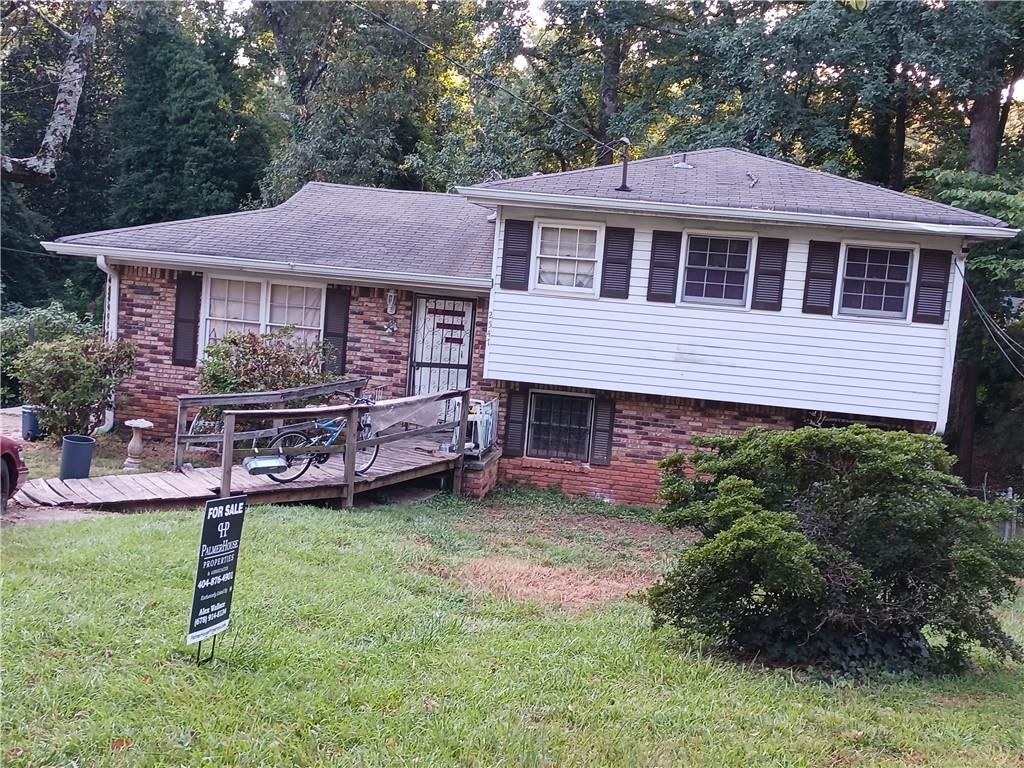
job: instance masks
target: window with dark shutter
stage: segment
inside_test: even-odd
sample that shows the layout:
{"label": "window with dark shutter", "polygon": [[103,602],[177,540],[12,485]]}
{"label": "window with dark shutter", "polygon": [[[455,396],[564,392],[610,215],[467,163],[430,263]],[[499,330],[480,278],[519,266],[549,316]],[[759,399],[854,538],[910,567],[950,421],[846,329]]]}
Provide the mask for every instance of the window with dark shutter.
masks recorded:
{"label": "window with dark shutter", "polygon": [[613,399],[596,399],[594,406],[593,424],[591,439],[590,462],[593,465],[608,466],[611,462],[613,426],[614,422],[615,405]]}
{"label": "window with dark shutter", "polygon": [[527,290],[529,286],[529,276],[533,228],[533,222],[524,220],[506,220],[504,224],[504,233],[500,285],[501,289],[518,290]]}
{"label": "window with dark shutter", "polygon": [[173,340],[172,345],[172,365],[195,367],[197,362],[201,296],[202,292],[202,275],[183,272],[179,272],[177,276]]}
{"label": "window with dark shutter", "polygon": [[945,308],[949,277],[952,252],[939,250],[922,249],[920,253],[914,309],[912,321],[917,322],[940,324],[945,321]]}
{"label": "window with dark shutter", "polygon": [[328,286],[325,293],[324,320],[323,338],[325,347],[329,355],[326,367],[328,371],[339,375],[344,374],[346,367],[347,337],[350,297],[350,288],[346,286]]}
{"label": "window with dark shutter", "polygon": [[524,455],[528,399],[526,393],[520,392],[509,392],[506,412],[505,433],[503,456],[510,457],[520,457]]}
{"label": "window with dark shutter", "polygon": [[682,233],[654,230],[652,239],[650,272],[647,296],[648,301],[667,302],[675,302],[678,282],[678,276],[682,237]]}
{"label": "window with dark shutter", "polygon": [[780,311],[782,302],[788,246],[788,239],[759,237],[758,241],[753,283],[751,309]]}
{"label": "window with dark shutter", "polygon": [[634,240],[634,228],[607,227],[605,233],[604,251],[601,280],[600,296],[610,298],[628,298],[629,294],[632,255]]}
{"label": "window with dark shutter", "polygon": [[832,315],[837,277],[840,243],[835,242],[811,240],[809,246],[803,308],[804,313]]}

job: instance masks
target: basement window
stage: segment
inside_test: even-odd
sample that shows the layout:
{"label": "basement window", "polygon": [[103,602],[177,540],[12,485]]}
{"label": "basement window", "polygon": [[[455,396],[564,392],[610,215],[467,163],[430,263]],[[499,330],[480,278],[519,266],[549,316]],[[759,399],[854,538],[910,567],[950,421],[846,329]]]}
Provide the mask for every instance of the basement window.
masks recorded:
{"label": "basement window", "polygon": [[559,394],[548,392],[532,392],[530,400],[526,456],[540,458],[554,458],[587,462],[589,458],[591,436],[593,401],[592,397]]}

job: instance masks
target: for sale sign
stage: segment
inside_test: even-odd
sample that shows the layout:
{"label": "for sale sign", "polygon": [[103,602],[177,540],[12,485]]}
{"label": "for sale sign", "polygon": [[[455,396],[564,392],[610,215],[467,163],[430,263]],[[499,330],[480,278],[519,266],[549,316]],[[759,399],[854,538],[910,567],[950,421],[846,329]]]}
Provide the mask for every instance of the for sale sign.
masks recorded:
{"label": "for sale sign", "polygon": [[246,495],[210,500],[206,504],[187,642],[188,644],[197,643],[228,629],[238,554],[246,507]]}

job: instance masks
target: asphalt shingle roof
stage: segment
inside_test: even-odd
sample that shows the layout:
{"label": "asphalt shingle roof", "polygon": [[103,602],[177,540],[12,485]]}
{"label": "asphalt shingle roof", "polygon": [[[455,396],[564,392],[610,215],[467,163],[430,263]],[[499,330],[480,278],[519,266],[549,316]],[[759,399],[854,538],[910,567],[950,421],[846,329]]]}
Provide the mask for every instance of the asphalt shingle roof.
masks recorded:
{"label": "asphalt shingle roof", "polygon": [[[621,182],[621,164],[565,172],[516,178],[476,185],[481,188],[585,197],[756,210],[827,215],[935,224],[999,227],[1008,226],[1000,220],[910,195],[731,148],[717,148],[669,155],[631,162],[628,169],[629,192],[615,191]],[[675,167],[684,160],[693,168]]]}
{"label": "asphalt shingle roof", "polygon": [[205,256],[221,256],[273,262],[399,272],[425,276],[489,278],[495,225],[487,220],[490,212],[457,195],[393,190],[312,182],[277,207],[180,221],[175,221],[62,237],[57,242]]}

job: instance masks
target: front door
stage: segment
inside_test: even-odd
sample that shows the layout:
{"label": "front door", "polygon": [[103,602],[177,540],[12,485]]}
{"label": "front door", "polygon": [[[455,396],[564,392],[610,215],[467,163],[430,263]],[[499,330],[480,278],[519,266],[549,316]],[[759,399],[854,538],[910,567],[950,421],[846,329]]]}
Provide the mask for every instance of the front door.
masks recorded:
{"label": "front door", "polygon": [[410,394],[421,394],[465,387],[469,386],[472,354],[475,302],[471,300],[417,296],[416,301],[411,356]]}

